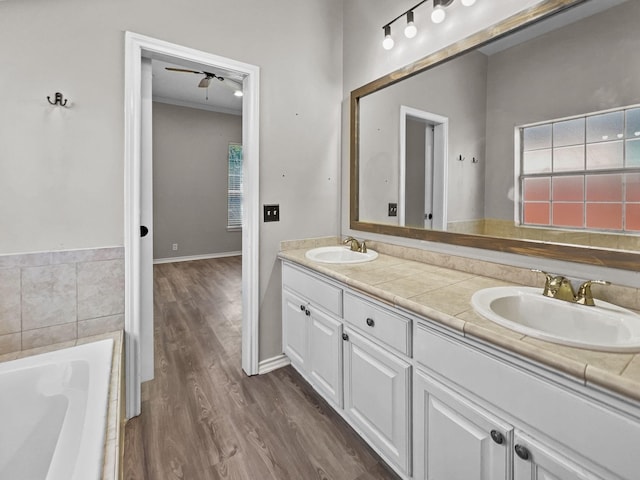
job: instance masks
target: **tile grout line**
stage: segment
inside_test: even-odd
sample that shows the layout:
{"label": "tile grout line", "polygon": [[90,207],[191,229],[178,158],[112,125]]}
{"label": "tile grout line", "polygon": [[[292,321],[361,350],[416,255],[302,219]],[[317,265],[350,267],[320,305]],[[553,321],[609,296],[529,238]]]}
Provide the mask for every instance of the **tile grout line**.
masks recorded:
{"label": "tile grout line", "polygon": [[23,280],[22,282],[23,276],[23,268],[19,266],[19,279],[20,301],[20,351],[24,350],[23,349]]}

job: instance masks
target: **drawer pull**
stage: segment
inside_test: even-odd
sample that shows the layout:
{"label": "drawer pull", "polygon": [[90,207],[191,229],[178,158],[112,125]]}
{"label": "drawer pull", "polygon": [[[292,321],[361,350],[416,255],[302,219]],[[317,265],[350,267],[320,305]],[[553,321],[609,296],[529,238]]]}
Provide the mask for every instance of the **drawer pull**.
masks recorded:
{"label": "drawer pull", "polygon": [[304,312],[306,308],[305,305],[300,305],[300,310]]}
{"label": "drawer pull", "polygon": [[369,327],[373,327],[375,323],[373,319],[372,318],[368,318],[366,319],[366,323]]}
{"label": "drawer pull", "polygon": [[515,451],[518,456],[519,457],[523,460],[529,460],[530,456],[529,450],[525,447],[519,444],[515,446]]}
{"label": "drawer pull", "polygon": [[344,333],[342,334],[342,338],[344,341],[348,341],[349,339],[349,338],[348,334]]}
{"label": "drawer pull", "polygon": [[308,316],[312,315],[311,314],[310,310],[308,309],[305,310],[305,315]]}
{"label": "drawer pull", "polygon": [[504,443],[504,438],[503,434],[493,429],[490,433],[492,439],[495,443],[500,445]]}

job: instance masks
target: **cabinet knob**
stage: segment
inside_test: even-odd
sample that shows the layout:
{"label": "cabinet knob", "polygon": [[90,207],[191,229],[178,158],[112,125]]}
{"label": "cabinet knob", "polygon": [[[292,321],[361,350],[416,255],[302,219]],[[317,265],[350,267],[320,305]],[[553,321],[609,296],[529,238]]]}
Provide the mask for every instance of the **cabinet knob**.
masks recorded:
{"label": "cabinet knob", "polygon": [[368,318],[366,319],[366,323],[369,327],[373,327],[375,323],[373,319],[372,318]]}
{"label": "cabinet knob", "polygon": [[348,341],[349,339],[349,338],[348,334],[344,333],[342,333],[342,338],[344,341]]}
{"label": "cabinet knob", "polygon": [[305,311],[305,315],[308,316],[310,316],[311,313],[309,309],[306,309]]}
{"label": "cabinet knob", "polygon": [[517,455],[523,460],[529,460],[530,456],[530,452],[527,448],[523,446],[518,444],[514,448]]}
{"label": "cabinet knob", "polygon": [[490,433],[492,440],[496,443],[500,445],[504,443],[504,437],[502,433],[497,431],[498,430],[492,430]]}

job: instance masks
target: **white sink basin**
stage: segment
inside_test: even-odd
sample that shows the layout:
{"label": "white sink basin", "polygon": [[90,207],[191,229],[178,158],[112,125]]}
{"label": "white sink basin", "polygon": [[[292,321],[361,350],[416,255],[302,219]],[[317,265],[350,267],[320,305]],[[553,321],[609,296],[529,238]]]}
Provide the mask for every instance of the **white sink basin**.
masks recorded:
{"label": "white sink basin", "polygon": [[350,250],[349,246],[329,246],[325,247],[320,247],[312,249],[306,252],[305,256],[310,260],[322,263],[347,264],[359,263],[372,261],[378,257],[378,253],[370,249],[365,253]]}
{"label": "white sink basin", "polygon": [[640,316],[628,310],[600,300],[595,300],[596,306],[585,306],[542,296],[542,288],[526,287],[496,287],[480,290],[472,296],[471,303],[476,312],[486,318],[505,327],[529,336],[552,342],[575,347],[614,352],[640,352]]}

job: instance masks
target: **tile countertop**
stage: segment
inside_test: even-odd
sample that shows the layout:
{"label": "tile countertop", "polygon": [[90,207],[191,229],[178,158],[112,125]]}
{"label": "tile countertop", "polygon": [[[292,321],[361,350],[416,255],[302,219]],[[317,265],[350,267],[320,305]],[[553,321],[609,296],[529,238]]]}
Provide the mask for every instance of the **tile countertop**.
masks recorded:
{"label": "tile countertop", "polygon": [[[500,326],[475,313],[470,303],[471,297],[477,290],[490,287],[512,285],[512,283],[461,271],[388,255],[380,253],[375,261],[357,264],[329,264],[310,261],[305,256],[306,249],[280,251],[279,258],[307,267],[378,299],[436,321],[466,336],[474,337],[511,351],[575,377],[589,385],[599,386],[640,402],[640,353],[612,353],[573,348],[532,338]],[[455,283],[455,296],[451,294],[451,286]]]}

